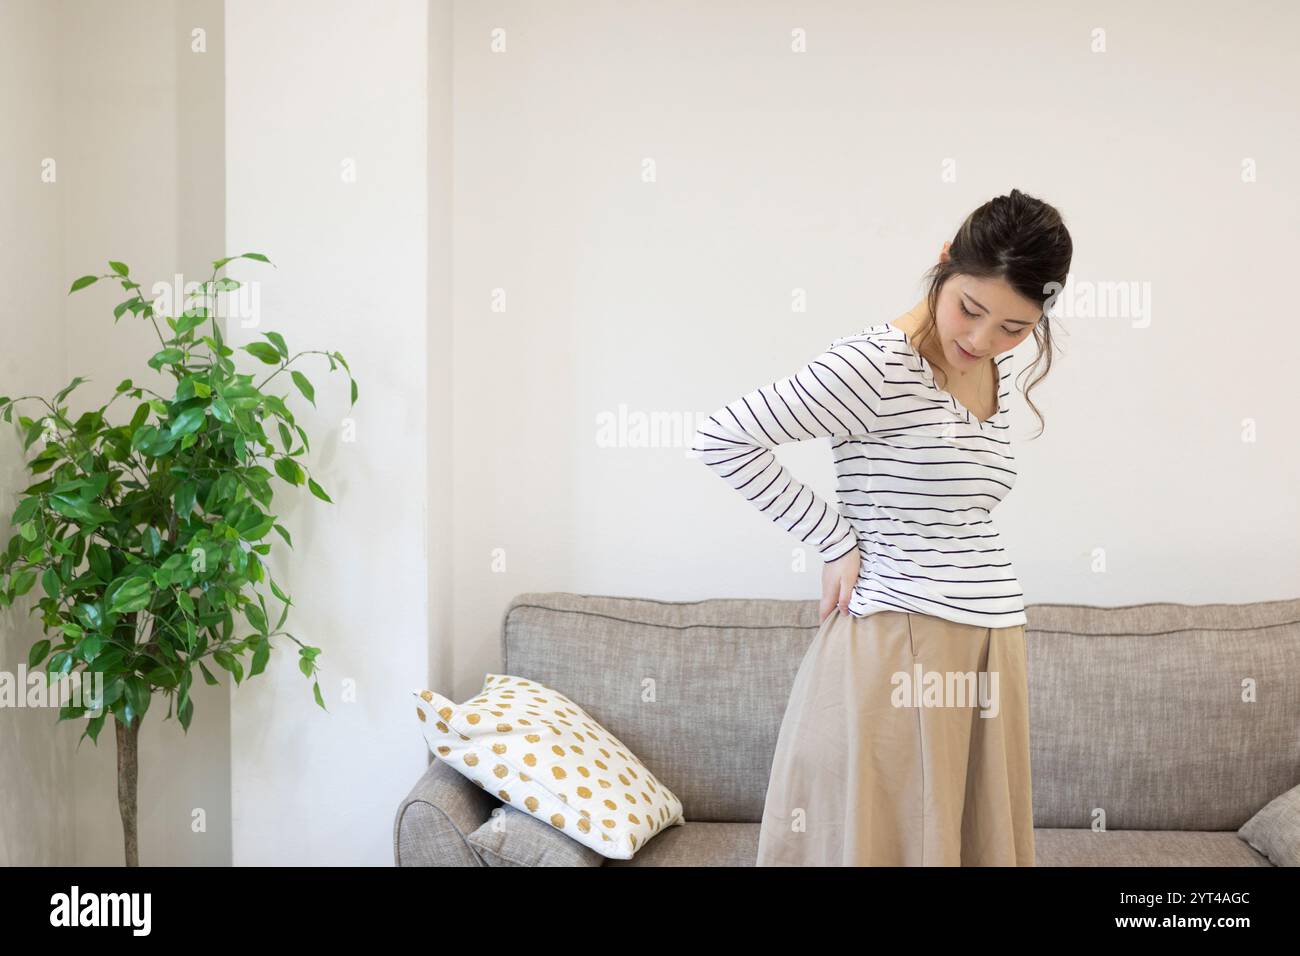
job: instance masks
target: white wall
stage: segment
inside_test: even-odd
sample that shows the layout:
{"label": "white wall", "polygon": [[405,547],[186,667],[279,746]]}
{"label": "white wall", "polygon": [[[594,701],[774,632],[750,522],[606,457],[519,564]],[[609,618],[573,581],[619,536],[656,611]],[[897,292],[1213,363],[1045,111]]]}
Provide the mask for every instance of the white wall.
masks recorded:
{"label": "white wall", "polygon": [[[1149,328],[1133,317],[1062,318],[1054,371],[1032,394],[1048,420],[1042,439],[1018,391],[1013,399],[1021,480],[996,514],[1030,603],[1236,602],[1297,596],[1300,562],[1295,491],[1300,455],[1286,360],[1300,345],[1300,326],[1280,308],[1295,246],[1297,125],[1290,121],[1298,86],[1289,43],[1300,18],[1293,4],[1254,5],[1251,17],[1211,4],[1091,5],[1085,10],[993,4],[611,4],[461,3],[456,6],[455,342],[456,681],[443,692],[469,696],[498,661],[502,606],[521,590],[557,590],[689,600],[718,596],[818,597],[821,565],[814,553],[794,572],[797,543],[684,453],[695,423],[747,390],[794,371],[836,337],[900,315],[921,297],[920,277],[969,210],[1015,186],[1059,206],[1075,238],[1074,280],[1151,283],[1153,310]],[[692,419],[675,447],[597,447],[596,417],[620,408]],[[835,487],[825,442],[783,446],[780,457],[822,494]],[[1241,182],[1242,158],[1258,160],[1259,183]],[[1089,52],[1096,26],[1105,27],[1108,53]],[[794,29],[806,30],[808,53],[790,52]],[[490,31],[505,30],[507,52],[490,52]],[[507,311],[491,311],[492,289],[505,289]],[[807,312],[792,311],[793,290],[806,290]],[[1258,441],[1242,441],[1243,421],[1257,423]],[[940,178],[947,158],[955,161],[956,182]],[[504,572],[490,565],[495,548],[505,553]],[[1169,28],[1191,16],[1195,31]]]}
{"label": "white wall", "polygon": [[[0,248],[0,287],[9,291],[0,298],[0,396],[51,395],[67,383],[61,303],[66,287],[61,257],[61,195],[58,185],[41,183],[42,162],[58,154],[59,60],[51,55],[59,43],[57,10],[33,1],[0,4],[0,116],[4,117],[4,146],[0,153]],[[0,709],[0,866],[69,864],[75,854],[75,741],[56,720],[57,713],[47,708]],[[9,521],[20,491],[32,483],[21,442],[9,424],[0,422],[0,549],[14,533]],[[42,636],[39,622],[28,615],[37,596],[30,593],[15,606],[0,610],[0,669],[16,676],[32,644]],[[18,406],[29,417],[38,414],[29,402]]]}
{"label": "white wall", "polygon": [[[454,614],[453,563],[454,481],[452,400],[455,373],[454,350],[453,296],[454,110],[453,95],[455,36],[452,0],[431,0],[428,7],[428,162],[428,320],[426,348],[426,468],[428,477],[426,545],[429,621],[428,660],[425,687],[447,686],[454,677]],[[428,752],[422,737],[409,745],[422,755]]]}
{"label": "white wall", "polygon": [[[266,329],[283,332],[291,349],[341,350],[359,382],[359,403],[349,411],[347,378],[327,375],[324,359],[303,366],[316,386],[317,410],[291,398],[298,420],[312,437],[311,469],[335,501],[332,506],[287,486],[277,487],[276,508],[294,538],[295,550],[272,557],[272,572],[297,602],[286,626],[304,642],[323,648],[321,684],[329,714],[317,708],[288,641],[278,645],[265,674],[233,691],[232,772],[235,864],[393,864],[392,823],[397,805],[428,764],[409,691],[427,683],[429,655],[427,552],[428,490],[426,377],[429,315],[428,26],[425,3],[413,0],[360,4],[338,0],[310,5],[229,0],[226,4],[227,235],[230,250],[264,252],[279,267],[231,266],[232,276],[261,282],[261,326],[229,329],[232,341],[249,342]],[[355,168],[355,182],[344,181],[345,163]]]}

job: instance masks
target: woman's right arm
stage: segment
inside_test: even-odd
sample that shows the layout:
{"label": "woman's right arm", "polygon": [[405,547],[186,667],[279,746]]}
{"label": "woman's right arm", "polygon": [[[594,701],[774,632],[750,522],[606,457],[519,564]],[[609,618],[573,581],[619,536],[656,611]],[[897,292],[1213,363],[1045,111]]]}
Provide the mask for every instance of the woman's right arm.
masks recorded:
{"label": "woman's right arm", "polygon": [[817,549],[827,565],[856,549],[857,539],[853,526],[823,499],[789,473],[772,452],[776,445],[818,438],[845,437],[869,432],[877,423],[884,376],[883,356],[879,348],[866,340],[847,340],[835,344],[787,377],[747,393],[719,409],[697,430],[689,456],[698,458],[773,522]]}

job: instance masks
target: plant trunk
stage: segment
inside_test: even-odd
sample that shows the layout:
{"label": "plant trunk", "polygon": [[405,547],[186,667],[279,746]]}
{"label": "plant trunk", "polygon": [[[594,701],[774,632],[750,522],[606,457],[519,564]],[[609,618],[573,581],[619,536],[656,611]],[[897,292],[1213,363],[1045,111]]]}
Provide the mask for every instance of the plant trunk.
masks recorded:
{"label": "plant trunk", "polygon": [[141,716],[135,714],[131,726],[126,728],[119,720],[114,720],[116,732],[119,809],[123,828],[125,855],[125,866],[138,868],[137,799],[138,761],[138,741]]}

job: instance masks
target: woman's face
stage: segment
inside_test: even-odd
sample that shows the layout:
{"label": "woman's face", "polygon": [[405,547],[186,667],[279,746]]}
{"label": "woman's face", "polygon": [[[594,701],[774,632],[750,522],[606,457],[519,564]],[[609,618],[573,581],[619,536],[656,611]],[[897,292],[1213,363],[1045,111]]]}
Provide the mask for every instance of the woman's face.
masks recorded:
{"label": "woman's face", "polygon": [[973,369],[992,357],[1012,349],[1029,336],[1042,315],[1041,305],[1020,295],[1002,278],[982,279],[958,274],[947,280],[940,291],[937,305],[936,325],[945,361],[953,368],[959,370]]}

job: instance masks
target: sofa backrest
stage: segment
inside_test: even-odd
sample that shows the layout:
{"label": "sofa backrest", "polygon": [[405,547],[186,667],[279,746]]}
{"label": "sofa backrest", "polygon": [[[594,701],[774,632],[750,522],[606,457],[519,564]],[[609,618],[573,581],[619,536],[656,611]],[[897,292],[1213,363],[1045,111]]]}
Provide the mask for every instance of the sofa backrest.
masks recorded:
{"label": "sofa backrest", "polygon": [[1104,810],[1108,829],[1235,830],[1270,800],[1300,783],[1300,599],[1254,603],[1197,605],[1155,603],[1109,608],[1061,604],[1030,605],[1026,610],[1035,824],[1047,827],[1090,827],[1097,807]]}
{"label": "sofa backrest", "polygon": [[[1111,609],[1077,605],[1030,605],[1026,611],[1035,826],[1087,827],[1101,809],[1108,829],[1234,829],[1274,797],[1300,782],[1300,599],[1239,605],[1148,604]],[[570,697],[624,743],[682,800],[687,820],[759,822],[777,736],[796,671],[817,629],[817,600],[719,598],[688,602],[536,591],[515,596],[502,618],[502,672],[539,681]]]}

